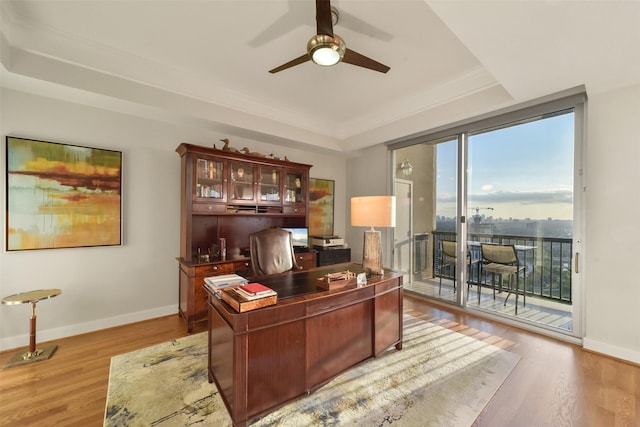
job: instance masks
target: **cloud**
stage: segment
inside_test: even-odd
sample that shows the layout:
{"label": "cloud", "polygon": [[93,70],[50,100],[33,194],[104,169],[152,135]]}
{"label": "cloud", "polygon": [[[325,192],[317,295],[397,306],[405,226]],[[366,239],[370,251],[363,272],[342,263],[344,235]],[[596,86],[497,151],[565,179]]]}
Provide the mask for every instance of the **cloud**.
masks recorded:
{"label": "cloud", "polygon": [[[468,204],[494,204],[503,203],[527,205],[542,204],[573,204],[573,192],[569,190],[553,190],[551,191],[532,191],[528,192],[524,191],[513,192],[509,191],[502,191],[484,194],[472,194],[468,196]],[[441,200],[444,202],[449,200]]]}

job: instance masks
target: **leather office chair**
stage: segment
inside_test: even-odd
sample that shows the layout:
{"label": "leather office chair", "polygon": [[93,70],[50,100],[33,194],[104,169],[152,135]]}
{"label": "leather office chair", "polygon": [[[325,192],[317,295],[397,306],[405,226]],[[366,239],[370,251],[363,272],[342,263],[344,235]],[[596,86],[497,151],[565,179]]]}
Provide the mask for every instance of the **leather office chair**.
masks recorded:
{"label": "leather office chair", "polygon": [[252,270],[252,276],[263,276],[281,273],[291,270],[298,270],[300,269],[296,262],[293,246],[293,241],[291,232],[276,228],[269,228],[250,234],[249,238],[250,242],[250,255]]}
{"label": "leather office chair", "polygon": [[[526,296],[525,289],[519,290],[519,273],[525,269],[524,265],[520,265],[514,245],[505,245],[481,244],[481,250],[483,263],[482,268],[483,271],[492,273],[493,277],[496,275],[504,276],[505,274],[509,276],[509,292],[504,302],[505,307],[511,293],[515,293],[515,313],[517,316],[518,306],[518,296],[521,292],[523,296],[523,306],[526,305]],[[513,288],[512,276],[516,275],[516,281],[515,292]],[[480,293],[479,291],[478,304],[480,303]],[[493,290],[495,300],[495,284]],[[480,292],[480,277],[478,283]]]}

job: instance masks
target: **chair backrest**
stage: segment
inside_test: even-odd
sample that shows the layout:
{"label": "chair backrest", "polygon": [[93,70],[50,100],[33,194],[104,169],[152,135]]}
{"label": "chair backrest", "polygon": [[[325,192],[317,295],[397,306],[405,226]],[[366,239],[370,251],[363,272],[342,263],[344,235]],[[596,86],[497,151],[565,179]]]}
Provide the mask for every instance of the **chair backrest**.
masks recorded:
{"label": "chair backrest", "polygon": [[481,244],[481,250],[483,259],[491,263],[505,264],[507,265],[518,264],[518,260],[515,249],[514,245],[501,245],[485,244]]}
{"label": "chair backrest", "polygon": [[456,241],[441,240],[441,250],[443,255],[449,258],[456,258]]}
{"label": "chair backrest", "polygon": [[269,228],[253,233],[249,235],[251,265],[253,276],[262,276],[276,274],[292,270],[298,270],[293,247],[292,233],[288,231],[276,228]]}

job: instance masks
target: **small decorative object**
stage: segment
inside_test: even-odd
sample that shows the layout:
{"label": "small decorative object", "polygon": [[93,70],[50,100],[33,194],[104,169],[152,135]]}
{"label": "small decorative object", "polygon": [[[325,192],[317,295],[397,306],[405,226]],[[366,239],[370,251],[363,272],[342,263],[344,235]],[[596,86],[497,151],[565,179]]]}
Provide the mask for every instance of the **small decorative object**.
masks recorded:
{"label": "small decorative object", "polygon": [[226,261],[226,238],[220,238],[218,239],[220,251],[220,259],[224,261],[225,259]]}
{"label": "small decorative object", "polygon": [[347,271],[333,273],[329,273],[319,279],[319,287],[330,290],[335,289],[341,288],[346,286],[354,284],[356,281],[356,275],[352,271],[346,270]]}
{"label": "small decorative object", "polygon": [[366,273],[359,273],[357,276],[357,282],[358,288],[367,284],[367,280]]}
{"label": "small decorative object", "polygon": [[198,247],[197,250],[197,256],[198,262],[209,262],[210,260],[210,253],[204,254],[201,252],[201,248]]}
{"label": "small decorative object", "polygon": [[374,226],[381,227],[395,227],[395,196],[371,196],[367,197],[355,197],[351,198],[351,226],[371,226],[370,230],[365,231],[364,237],[363,254],[363,268],[370,271],[374,274],[384,274],[382,259],[382,252],[381,235],[380,231],[374,230]]}
{"label": "small decorative object", "polygon": [[251,152],[249,148],[247,147],[243,147],[240,151],[244,154],[250,156],[256,157],[263,158],[267,157],[267,155],[257,152]]}
{"label": "small decorative object", "polygon": [[230,142],[229,139],[225,138],[220,140],[221,141],[225,144],[224,145],[222,148],[223,151],[226,151],[238,153],[241,152],[237,149],[229,146]]}

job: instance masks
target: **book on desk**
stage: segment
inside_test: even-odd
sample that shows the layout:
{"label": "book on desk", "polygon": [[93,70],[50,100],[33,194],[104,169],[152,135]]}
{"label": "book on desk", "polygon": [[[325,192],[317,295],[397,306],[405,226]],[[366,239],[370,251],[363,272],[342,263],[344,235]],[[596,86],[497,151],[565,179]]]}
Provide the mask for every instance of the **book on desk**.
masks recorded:
{"label": "book on desk", "polygon": [[247,284],[248,280],[245,278],[236,274],[226,274],[228,275],[223,275],[207,277],[204,280],[204,287],[207,289],[219,298],[221,298],[221,290],[228,288],[233,288]]}
{"label": "book on desk", "polygon": [[[249,285],[261,285],[259,286],[251,286],[245,285],[232,288],[226,288],[221,291],[221,299],[229,305],[236,311],[241,313],[276,304],[278,296],[276,291],[263,285],[254,283]],[[248,286],[248,290],[242,290],[242,288]],[[255,291],[258,287],[260,290]]]}
{"label": "book on desk", "polygon": [[264,298],[270,296],[277,295],[276,291],[260,283],[255,282],[233,288],[237,293],[246,299],[250,300],[254,300]]}

